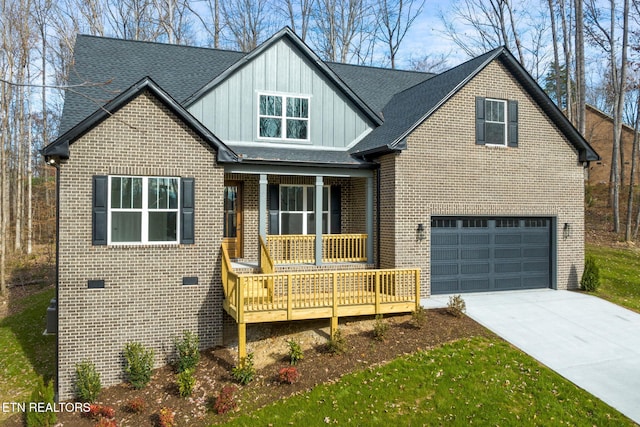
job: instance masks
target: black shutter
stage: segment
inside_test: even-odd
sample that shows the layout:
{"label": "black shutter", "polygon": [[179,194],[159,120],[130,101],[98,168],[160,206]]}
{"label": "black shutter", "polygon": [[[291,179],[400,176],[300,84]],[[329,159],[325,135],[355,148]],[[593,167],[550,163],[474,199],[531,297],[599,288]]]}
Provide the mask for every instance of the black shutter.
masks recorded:
{"label": "black shutter", "polygon": [[508,100],[508,147],[518,147],[518,102],[514,100]]}
{"label": "black shutter", "polygon": [[485,97],[476,97],[476,108],[475,106],[476,114],[476,145],[485,145]]}
{"label": "black shutter", "polygon": [[279,235],[279,200],[280,196],[279,191],[279,184],[268,184],[268,217],[269,221],[268,226],[268,234],[273,235]]}
{"label": "black shutter", "polygon": [[331,198],[330,215],[331,219],[330,222],[331,226],[330,233],[333,234],[341,234],[341,187],[337,185],[330,186],[330,200]]}
{"label": "black shutter", "polygon": [[93,176],[92,203],[92,245],[107,245],[107,226],[108,180],[108,176]]}
{"label": "black shutter", "polygon": [[195,242],[194,214],[195,206],[195,191],[194,187],[195,185],[194,178],[181,178],[181,205],[180,220],[181,226],[180,243],[185,244],[194,244]]}

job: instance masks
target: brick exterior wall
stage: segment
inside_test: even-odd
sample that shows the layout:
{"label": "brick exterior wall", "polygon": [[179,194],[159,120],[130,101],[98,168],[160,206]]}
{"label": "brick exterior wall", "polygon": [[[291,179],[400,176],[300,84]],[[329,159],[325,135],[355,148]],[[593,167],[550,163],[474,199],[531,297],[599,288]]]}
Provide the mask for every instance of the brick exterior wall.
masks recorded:
{"label": "brick exterior wall", "polygon": [[[587,105],[585,119],[586,117],[585,137],[600,156],[602,160],[590,163],[588,174],[588,179],[590,184],[608,184],[610,179],[612,153],[613,139],[613,118],[590,106]],[[634,134],[633,128],[623,124],[622,131],[622,142],[621,146],[624,159],[624,165],[619,163],[619,168],[624,170],[624,175],[623,184],[628,185],[630,178],[631,163]],[[637,175],[634,181],[637,185],[640,181]]]}
{"label": "brick exterior wall", "polygon": [[[477,75],[408,137],[408,149],[398,154],[388,154],[381,159],[382,267],[418,267],[422,269],[422,296],[430,295],[430,216],[544,216],[556,218],[557,252],[557,288],[562,289],[576,289],[583,270],[584,250],[584,172],[575,150],[500,63],[493,62]],[[519,144],[517,148],[483,146],[475,144],[475,96],[517,100],[519,104]],[[427,239],[421,242],[416,241],[416,228],[420,222],[426,227]],[[561,236],[564,223],[570,223],[572,233],[566,240]]]}
{"label": "brick exterior wall", "polygon": [[[188,329],[198,334],[202,348],[222,344],[222,287],[220,281],[220,249],[222,233],[223,168],[216,165],[214,150],[194,133],[149,93],[143,93],[73,143],[70,149],[70,159],[60,165],[60,203],[58,312],[59,316],[58,390],[61,400],[72,397],[76,363],[86,359],[91,360],[100,371],[103,387],[123,381],[123,363],[122,350],[127,342],[137,341],[156,350],[155,366],[164,365],[174,351],[173,339]],[[92,246],[92,176],[110,174],[191,177],[195,179],[195,245],[164,244],[158,245]],[[87,280],[105,280],[105,289],[87,289]],[[181,285],[184,276],[198,276],[199,285]]]}

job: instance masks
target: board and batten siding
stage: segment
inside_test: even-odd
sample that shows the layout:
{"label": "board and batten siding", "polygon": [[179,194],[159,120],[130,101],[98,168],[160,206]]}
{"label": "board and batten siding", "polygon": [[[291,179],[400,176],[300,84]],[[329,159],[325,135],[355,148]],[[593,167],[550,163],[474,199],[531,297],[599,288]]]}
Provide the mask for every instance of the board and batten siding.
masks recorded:
{"label": "board and batten siding", "polygon": [[226,142],[252,142],[301,144],[306,142],[286,140],[265,140],[258,137],[257,123],[258,117],[258,93],[308,96],[310,116],[310,139],[307,144],[331,148],[343,148],[358,140],[374,126],[337,87],[289,41],[281,40],[237,70],[229,77],[188,107],[189,111],[219,138]]}

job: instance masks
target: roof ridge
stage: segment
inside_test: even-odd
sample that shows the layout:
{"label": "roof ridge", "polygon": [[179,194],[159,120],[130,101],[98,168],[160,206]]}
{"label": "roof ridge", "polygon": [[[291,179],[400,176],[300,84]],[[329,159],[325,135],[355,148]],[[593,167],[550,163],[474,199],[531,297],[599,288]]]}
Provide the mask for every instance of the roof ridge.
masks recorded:
{"label": "roof ridge", "polygon": [[113,36],[103,36],[79,33],[76,37],[89,38],[113,41],[120,42],[144,44],[165,46],[182,48],[195,49],[201,49],[211,51],[225,52],[246,55],[246,52],[242,52],[237,50],[216,48],[206,46],[202,46],[182,44],[175,44],[163,42],[155,41],[144,40],[126,39]]}
{"label": "roof ridge", "polygon": [[326,65],[330,65],[347,66],[361,68],[365,68],[377,70],[396,72],[403,72],[408,73],[430,75],[434,76],[438,74],[438,73],[416,70],[411,70],[392,68],[381,66],[358,64],[345,63],[334,61],[325,61]]}

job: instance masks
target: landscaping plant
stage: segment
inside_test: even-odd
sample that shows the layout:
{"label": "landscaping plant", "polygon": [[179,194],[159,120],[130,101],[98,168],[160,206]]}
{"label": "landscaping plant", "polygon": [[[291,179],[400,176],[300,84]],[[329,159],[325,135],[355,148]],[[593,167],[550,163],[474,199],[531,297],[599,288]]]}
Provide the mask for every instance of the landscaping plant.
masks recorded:
{"label": "landscaping plant", "polygon": [[193,369],[187,369],[177,374],[177,381],[180,397],[187,397],[191,395],[196,381]]}
{"label": "landscaping plant", "polygon": [[[32,411],[30,404],[26,413],[25,414],[25,422],[27,427],[45,427],[54,426],[57,420],[56,413],[52,411]],[[53,384],[50,380],[45,386],[44,379],[40,375],[37,379],[37,383],[35,388],[31,395],[30,403],[31,402],[38,404],[54,404],[54,391]]]}
{"label": "landscaping plant", "polygon": [[460,295],[454,295],[449,297],[449,301],[447,307],[447,312],[451,315],[457,317],[462,317],[466,311],[466,303]]}
{"label": "landscaping plant", "polygon": [[241,384],[245,385],[251,382],[255,376],[256,372],[253,361],[253,353],[249,353],[246,357],[241,358],[238,364],[232,368],[232,374],[233,378]]}
{"label": "landscaping plant", "polygon": [[144,399],[140,397],[138,397],[131,400],[127,403],[126,408],[129,412],[138,414],[144,412],[144,411],[146,407],[146,403]]}
{"label": "landscaping plant", "polygon": [[422,329],[425,325],[426,327],[427,319],[427,313],[425,309],[421,306],[419,306],[416,310],[412,312],[412,322],[415,327],[419,329]]}
{"label": "landscaping plant", "polygon": [[346,352],[346,341],[344,337],[342,337],[341,330],[337,329],[327,343],[327,350],[331,353],[338,355],[338,354],[342,354]]}
{"label": "landscaping plant", "polygon": [[374,338],[379,341],[384,341],[386,333],[387,333],[389,326],[384,320],[382,314],[378,314],[375,316],[375,320],[373,332]]}
{"label": "landscaping plant", "polygon": [[281,383],[293,384],[295,382],[299,379],[300,375],[296,367],[291,366],[289,367],[284,367],[279,370],[278,374],[278,378]]}
{"label": "landscaping plant", "polygon": [[150,381],[152,374],[154,358],[154,353],[153,349],[147,349],[141,344],[137,342],[130,342],[125,345],[124,355],[126,363],[125,371],[130,382],[135,389],[140,389],[145,387]]}
{"label": "landscaping plant", "polygon": [[290,365],[297,365],[298,361],[303,360],[304,356],[303,351],[299,343],[292,339],[287,341],[289,348]]}
{"label": "landscaping plant", "polygon": [[158,427],[175,427],[175,414],[169,407],[164,407],[160,409],[158,417]]}
{"label": "landscaping plant", "polygon": [[90,360],[86,360],[76,364],[76,381],[75,385],[76,397],[80,402],[93,402],[96,400],[101,389],[101,384],[100,375],[96,370],[95,366]]}
{"label": "landscaping plant", "polygon": [[200,356],[199,347],[199,339],[197,335],[190,331],[184,331],[182,339],[178,340],[176,339],[175,344],[177,356],[176,367],[178,373],[183,372],[190,369],[194,370],[198,364]]}
{"label": "landscaping plant", "polygon": [[600,282],[600,275],[599,268],[593,256],[588,255],[585,260],[585,265],[583,275],[580,283],[582,290],[589,292],[594,292],[598,289]]}
{"label": "landscaping plant", "polygon": [[234,400],[234,396],[236,389],[236,387],[232,385],[229,385],[222,388],[222,389],[216,398],[213,409],[218,414],[223,414],[236,408],[237,404]]}

